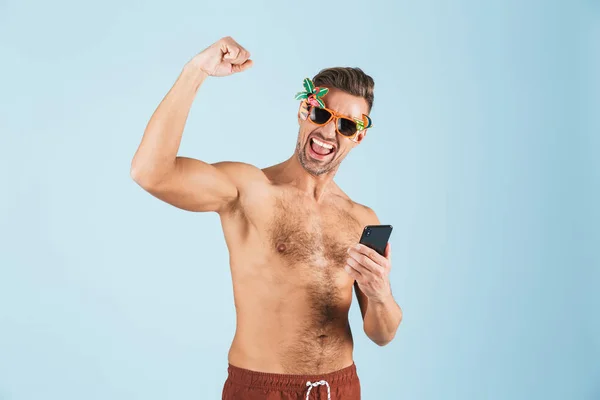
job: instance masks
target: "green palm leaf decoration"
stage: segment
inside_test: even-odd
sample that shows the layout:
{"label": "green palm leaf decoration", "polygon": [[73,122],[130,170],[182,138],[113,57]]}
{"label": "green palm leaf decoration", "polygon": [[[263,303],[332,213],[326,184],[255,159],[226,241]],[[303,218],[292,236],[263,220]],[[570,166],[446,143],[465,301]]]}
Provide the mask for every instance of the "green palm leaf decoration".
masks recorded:
{"label": "green palm leaf decoration", "polygon": [[358,119],[355,119],[356,124],[358,132],[372,127],[372,121],[370,117],[366,115],[363,114],[363,118],[362,120]]}
{"label": "green palm leaf decoration", "polygon": [[303,82],[304,92],[300,92],[296,94],[295,99],[298,100],[306,100],[311,105],[316,107],[325,108],[325,105],[321,97],[325,96],[330,89],[326,88],[315,87],[311,79],[305,78]]}

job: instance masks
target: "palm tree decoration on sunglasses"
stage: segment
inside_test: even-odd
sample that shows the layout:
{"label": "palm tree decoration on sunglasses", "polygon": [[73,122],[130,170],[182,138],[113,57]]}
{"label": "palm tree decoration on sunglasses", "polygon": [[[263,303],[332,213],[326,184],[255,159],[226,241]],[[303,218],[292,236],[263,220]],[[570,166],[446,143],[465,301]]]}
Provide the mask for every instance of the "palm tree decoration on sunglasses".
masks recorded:
{"label": "palm tree decoration on sunglasses", "polygon": [[326,88],[315,87],[311,79],[305,77],[303,84],[305,91],[297,93],[295,97],[296,100],[305,100],[312,106],[321,108],[325,108],[325,105],[321,97],[325,96],[330,89]]}
{"label": "palm tree decoration on sunglasses", "polygon": [[[328,93],[329,89],[327,88],[315,87],[314,84],[310,78],[304,78],[303,84],[305,91],[296,93],[295,100],[301,100],[306,102],[313,107],[326,108],[322,98]],[[364,114],[362,119],[352,118],[356,123],[358,132],[372,127],[372,121],[370,117]]]}

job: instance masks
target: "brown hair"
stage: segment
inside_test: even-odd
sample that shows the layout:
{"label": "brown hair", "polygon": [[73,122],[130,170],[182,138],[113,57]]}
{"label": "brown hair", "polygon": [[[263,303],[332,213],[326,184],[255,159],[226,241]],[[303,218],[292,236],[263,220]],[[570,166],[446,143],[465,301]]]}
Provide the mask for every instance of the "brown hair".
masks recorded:
{"label": "brown hair", "polygon": [[343,91],[349,94],[363,98],[367,101],[370,113],[374,99],[374,82],[373,78],[363,72],[360,68],[344,67],[334,67],[321,70],[313,79],[314,85],[324,87],[335,88]]}

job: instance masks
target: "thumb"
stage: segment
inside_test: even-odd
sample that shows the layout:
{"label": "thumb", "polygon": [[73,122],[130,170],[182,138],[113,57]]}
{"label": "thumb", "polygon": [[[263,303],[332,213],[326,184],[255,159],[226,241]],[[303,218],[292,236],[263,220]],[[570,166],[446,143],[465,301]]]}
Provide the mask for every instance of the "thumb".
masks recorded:
{"label": "thumb", "polygon": [[389,241],[386,246],[384,254],[385,258],[391,261],[391,254],[392,256],[391,245]]}
{"label": "thumb", "polygon": [[248,69],[253,65],[253,61],[250,59],[249,59],[242,64],[233,64],[232,67],[232,71],[233,73],[237,73],[242,72]]}

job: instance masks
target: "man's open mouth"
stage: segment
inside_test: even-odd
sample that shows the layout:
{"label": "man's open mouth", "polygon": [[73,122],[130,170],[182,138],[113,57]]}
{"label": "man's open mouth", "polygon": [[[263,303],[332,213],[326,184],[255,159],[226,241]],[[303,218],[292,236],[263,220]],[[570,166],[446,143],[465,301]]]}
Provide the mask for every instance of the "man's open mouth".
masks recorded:
{"label": "man's open mouth", "polygon": [[334,152],[335,150],[335,146],[331,144],[322,141],[314,137],[309,138],[310,143],[310,147],[312,151],[318,155],[322,156],[326,156]]}

